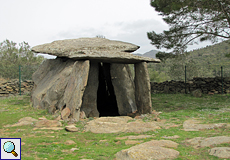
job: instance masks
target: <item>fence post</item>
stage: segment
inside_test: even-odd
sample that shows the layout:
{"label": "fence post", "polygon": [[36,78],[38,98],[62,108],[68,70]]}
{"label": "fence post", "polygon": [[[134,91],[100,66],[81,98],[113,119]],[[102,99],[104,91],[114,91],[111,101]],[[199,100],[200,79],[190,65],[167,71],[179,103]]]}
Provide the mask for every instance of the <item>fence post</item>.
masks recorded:
{"label": "fence post", "polygon": [[21,66],[19,64],[19,95],[21,95]]}
{"label": "fence post", "polygon": [[221,92],[223,95],[223,67],[221,65],[221,76],[222,88]]}
{"label": "fence post", "polygon": [[186,84],[186,77],[187,79],[186,74],[186,64],[185,66],[185,94],[187,94],[186,87],[187,87]]}

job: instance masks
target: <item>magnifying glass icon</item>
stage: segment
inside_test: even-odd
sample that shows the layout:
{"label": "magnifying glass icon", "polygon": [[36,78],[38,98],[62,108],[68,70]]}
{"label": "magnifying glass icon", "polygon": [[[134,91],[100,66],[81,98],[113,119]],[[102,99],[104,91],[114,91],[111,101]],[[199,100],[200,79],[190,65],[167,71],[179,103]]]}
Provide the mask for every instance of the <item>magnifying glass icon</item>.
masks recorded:
{"label": "magnifying glass icon", "polygon": [[9,141],[8,141],[4,143],[3,147],[4,151],[8,153],[12,153],[16,158],[18,155],[15,151],[15,146],[13,142]]}

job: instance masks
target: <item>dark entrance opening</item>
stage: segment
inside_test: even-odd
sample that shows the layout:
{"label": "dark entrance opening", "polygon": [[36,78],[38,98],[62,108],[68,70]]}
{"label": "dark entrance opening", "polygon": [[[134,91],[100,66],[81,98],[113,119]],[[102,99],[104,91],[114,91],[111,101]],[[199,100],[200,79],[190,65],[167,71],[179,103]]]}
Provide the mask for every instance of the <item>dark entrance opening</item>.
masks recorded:
{"label": "dark entrance opening", "polygon": [[111,79],[110,68],[110,64],[108,63],[99,63],[99,84],[97,94],[97,108],[99,112],[99,116],[119,116],[117,104],[116,97],[114,91],[114,90]]}

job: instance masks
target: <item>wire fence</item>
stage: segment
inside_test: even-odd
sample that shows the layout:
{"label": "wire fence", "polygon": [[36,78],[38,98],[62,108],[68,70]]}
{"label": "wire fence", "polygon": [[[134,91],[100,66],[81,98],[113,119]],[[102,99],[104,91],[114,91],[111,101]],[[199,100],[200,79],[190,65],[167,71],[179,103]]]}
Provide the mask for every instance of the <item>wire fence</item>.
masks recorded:
{"label": "wire fence", "polygon": [[6,79],[10,80],[11,79],[19,79],[20,76],[21,81],[28,80],[32,80],[32,74],[38,69],[39,65],[35,64],[37,65],[22,65],[18,66],[12,65],[8,65],[4,67],[4,66],[0,68],[0,77]]}
{"label": "wire fence", "polygon": [[193,79],[195,77],[205,78],[210,77],[222,77],[220,76],[226,77],[230,77],[230,64],[228,65],[217,65],[213,64],[205,65],[207,64],[202,65],[188,64],[184,65],[180,64],[173,64],[165,66],[164,64],[149,64],[148,67],[149,72],[151,81],[154,82],[161,82],[174,80],[175,81],[185,81],[185,76],[186,74],[187,80]]}
{"label": "wire fence", "polygon": [[33,87],[32,76],[32,74],[38,69],[39,65],[37,64],[35,65],[18,65],[20,66],[13,65],[9,65],[1,67],[0,68],[0,97],[2,96],[15,95],[20,94],[18,95],[30,93]]}

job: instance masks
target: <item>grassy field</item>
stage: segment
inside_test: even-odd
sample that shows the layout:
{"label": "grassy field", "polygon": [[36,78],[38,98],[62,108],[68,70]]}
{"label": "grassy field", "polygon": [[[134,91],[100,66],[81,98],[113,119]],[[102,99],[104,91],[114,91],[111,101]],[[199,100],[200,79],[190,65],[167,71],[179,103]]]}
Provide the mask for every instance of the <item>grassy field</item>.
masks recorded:
{"label": "grassy field", "polygon": [[[34,126],[32,125],[17,127],[13,127],[7,128],[2,126],[16,123],[20,118],[29,117],[37,118],[44,116],[48,119],[55,119],[53,115],[48,114],[46,110],[37,110],[32,108],[30,101],[30,97],[26,96],[17,97],[3,98],[0,99],[0,138],[21,138],[25,144],[22,147],[22,160],[43,159],[64,159],[68,160],[77,159],[111,160],[115,159],[114,154],[123,149],[129,148],[134,145],[125,145],[125,140],[117,140],[116,137],[121,137],[131,135],[139,135],[135,133],[99,134],[95,134],[88,132],[84,132],[84,126],[89,119],[75,123],[80,128],[80,132],[68,132],[63,129],[58,131],[46,130],[33,130]],[[193,118],[198,118],[205,123],[230,123],[230,95],[205,95],[200,98],[192,97],[191,95],[179,94],[157,94],[152,96],[153,109],[162,113],[159,118],[162,120],[165,119],[167,123],[171,122],[180,126],[167,129],[160,129],[143,133],[142,134],[150,135],[154,134],[155,138],[149,138],[142,140],[145,142],[153,139],[158,140],[163,139],[164,136],[169,136],[178,135],[180,138],[172,140],[180,144],[176,150],[180,152],[178,160],[202,160],[200,159],[207,160],[207,159],[214,160],[219,158],[211,156],[207,152],[210,147],[195,149],[182,141],[197,137],[230,136],[230,131],[225,128],[197,131],[192,131],[188,132],[184,131],[182,125],[185,120]],[[64,144],[68,140],[73,140],[77,144],[69,145]],[[143,121],[151,121],[151,116],[146,116],[149,118],[144,118]],[[229,146],[229,144],[223,144],[217,146]],[[70,151],[71,148],[78,148],[74,151]],[[63,121],[63,126],[68,123]]]}

